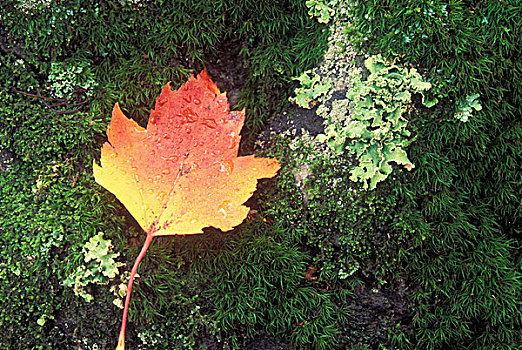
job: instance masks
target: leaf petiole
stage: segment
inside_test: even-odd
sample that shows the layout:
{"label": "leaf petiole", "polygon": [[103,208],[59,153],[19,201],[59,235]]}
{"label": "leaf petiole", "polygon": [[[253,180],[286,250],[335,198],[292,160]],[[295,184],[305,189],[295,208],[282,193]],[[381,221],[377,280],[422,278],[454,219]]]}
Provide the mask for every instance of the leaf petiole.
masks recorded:
{"label": "leaf petiole", "polygon": [[134,278],[137,272],[139,265],[141,261],[145,255],[148,248],[154,236],[148,232],[146,239],[140,252],[132,268],[127,290],[125,302],[121,328],[119,336],[118,344],[115,350],[125,350],[125,334],[127,317],[131,294]]}

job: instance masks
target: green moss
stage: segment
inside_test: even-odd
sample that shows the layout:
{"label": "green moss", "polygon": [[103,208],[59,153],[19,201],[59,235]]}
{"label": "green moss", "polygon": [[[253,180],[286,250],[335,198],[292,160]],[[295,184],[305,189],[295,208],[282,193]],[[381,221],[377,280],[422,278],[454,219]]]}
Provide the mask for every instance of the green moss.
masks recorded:
{"label": "green moss", "polygon": [[[407,155],[416,165],[416,170],[397,184],[396,192],[401,203],[412,214],[400,224],[418,228],[412,238],[412,247],[401,256],[419,288],[411,297],[415,307],[414,333],[406,338],[402,336],[398,347],[411,348],[499,349],[516,347],[521,337],[520,292],[515,286],[520,284],[520,240],[516,232],[522,221],[520,207],[519,173],[515,164],[521,160],[514,140],[520,137],[522,128],[520,118],[522,102],[518,75],[522,67],[519,57],[515,52],[521,37],[519,14],[520,10],[515,1],[501,3],[465,1],[449,5],[439,1],[421,3],[394,1],[385,4],[379,1],[359,1],[353,8],[359,32],[372,37],[365,46],[390,58],[399,57],[404,62],[421,67],[430,80],[441,103],[431,111],[416,110],[410,117],[410,128],[417,136]],[[455,122],[461,116],[469,117],[466,123]]]}
{"label": "green moss", "polygon": [[[375,284],[376,291],[385,285],[396,285],[402,270],[398,252],[408,244],[409,236],[414,229],[410,227],[395,231],[391,230],[392,224],[402,222],[408,213],[401,211],[397,197],[392,194],[388,186],[380,186],[376,191],[363,191],[358,183],[346,181],[352,165],[348,159],[340,157],[332,157],[319,153],[313,140],[302,139],[297,144],[282,137],[277,139],[275,155],[283,165],[278,173],[277,184],[271,191],[262,194],[262,205],[269,220],[274,221],[272,235],[276,241],[289,242],[300,245],[309,256],[307,281],[315,287],[328,286],[328,299],[337,307],[341,307],[353,318],[340,319],[334,324],[336,333],[331,335],[335,344],[349,348],[365,345],[372,346],[369,336],[360,336],[350,323],[368,316],[360,310],[360,302],[368,302],[367,298],[359,301],[354,291],[359,283]],[[379,325],[358,321],[369,333],[386,332],[394,329],[393,316],[380,317]]]}
{"label": "green moss", "polygon": [[[267,211],[274,218],[278,233],[283,236],[276,236],[283,240],[302,244],[311,251],[313,266],[318,269],[317,275],[322,279],[343,285],[351,283],[358,278],[351,278],[377,251],[375,239],[376,232],[397,218],[399,214],[395,210],[396,203],[392,198],[386,199],[387,195],[376,191],[362,191],[359,185],[346,181],[351,168],[351,161],[343,158],[332,158],[316,153],[315,143],[302,142],[297,146],[281,139],[278,144],[278,152],[274,155],[283,162],[283,166],[278,175],[279,180],[276,189],[264,197],[268,204]],[[388,270],[389,266],[382,266],[382,271]]]}
{"label": "green moss", "polygon": [[233,242],[227,251],[217,256],[209,269],[214,276],[212,287],[206,291],[215,308],[214,318],[217,322],[218,331],[226,338],[228,343],[234,348],[239,345],[238,341],[245,335],[250,338],[258,334],[268,333],[274,336],[289,340],[298,348],[330,349],[334,344],[338,331],[337,323],[341,315],[328,293],[323,293],[312,287],[303,286],[302,281],[306,268],[306,257],[296,248],[274,241],[270,238],[262,236]]}
{"label": "green moss", "polygon": [[[11,149],[15,157],[11,168],[0,173],[0,218],[1,244],[5,247],[0,261],[0,297],[3,301],[3,310],[0,320],[1,343],[17,348],[59,347],[63,345],[65,334],[56,324],[64,321],[60,310],[69,309],[79,310],[77,297],[61,284],[77,265],[77,261],[84,258],[80,255],[82,243],[95,232],[102,229],[114,236],[116,223],[121,225],[122,221],[112,214],[113,200],[94,189],[93,179],[79,170],[83,159],[89,158],[82,150],[81,140],[90,132],[88,128],[76,128],[78,121],[73,118],[66,118],[50,127],[52,115],[46,115],[39,107],[19,104],[16,113],[5,107],[0,141]],[[21,114],[23,106],[28,114]],[[8,120],[17,120],[12,125]],[[65,146],[64,141],[72,142]]]}

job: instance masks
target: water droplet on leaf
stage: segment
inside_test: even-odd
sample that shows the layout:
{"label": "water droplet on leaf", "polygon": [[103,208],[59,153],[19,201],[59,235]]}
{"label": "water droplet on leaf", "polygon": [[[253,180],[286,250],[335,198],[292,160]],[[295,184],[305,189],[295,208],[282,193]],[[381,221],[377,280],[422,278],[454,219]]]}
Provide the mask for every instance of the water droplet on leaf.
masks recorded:
{"label": "water droplet on leaf", "polygon": [[202,121],[202,125],[203,124],[208,127],[213,129],[216,128],[217,124],[215,120],[213,119],[205,119]]}
{"label": "water droplet on leaf", "polygon": [[182,116],[180,122],[182,124],[191,123],[195,122],[198,118],[197,119],[197,114],[193,112],[194,111],[190,108],[187,108],[183,111]]}
{"label": "water droplet on leaf", "polygon": [[230,175],[232,172],[234,168],[234,165],[232,161],[230,160],[227,160],[219,162],[220,166],[220,172],[226,172],[227,175]]}
{"label": "water droplet on leaf", "polygon": [[157,104],[160,106],[162,106],[169,101],[168,100],[166,97],[167,96],[160,96],[157,101]]}
{"label": "water droplet on leaf", "polygon": [[178,158],[177,156],[168,156],[170,157],[161,156],[161,159],[164,161],[170,162],[174,163],[177,162]]}
{"label": "water droplet on leaf", "polygon": [[225,219],[231,217],[233,216],[230,214],[231,208],[232,210],[232,205],[230,201],[223,201],[218,207],[218,213],[222,214]]}
{"label": "water droplet on leaf", "polygon": [[160,191],[156,197],[157,200],[161,202],[165,199],[166,193],[164,191]]}

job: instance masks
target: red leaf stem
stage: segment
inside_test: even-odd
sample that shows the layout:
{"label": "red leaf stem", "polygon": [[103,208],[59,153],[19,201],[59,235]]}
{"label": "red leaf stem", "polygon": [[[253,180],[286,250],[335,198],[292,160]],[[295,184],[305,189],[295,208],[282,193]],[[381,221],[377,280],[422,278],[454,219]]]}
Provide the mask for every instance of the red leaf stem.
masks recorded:
{"label": "red leaf stem", "polygon": [[124,308],[121,328],[119,336],[118,344],[116,350],[124,350],[125,344],[125,334],[127,317],[133,283],[134,278],[136,274],[140,263],[142,259],[145,255],[148,248],[152,240],[153,236],[152,234],[147,234],[147,236],[139,255],[138,256],[131,271],[130,279],[129,279]]}

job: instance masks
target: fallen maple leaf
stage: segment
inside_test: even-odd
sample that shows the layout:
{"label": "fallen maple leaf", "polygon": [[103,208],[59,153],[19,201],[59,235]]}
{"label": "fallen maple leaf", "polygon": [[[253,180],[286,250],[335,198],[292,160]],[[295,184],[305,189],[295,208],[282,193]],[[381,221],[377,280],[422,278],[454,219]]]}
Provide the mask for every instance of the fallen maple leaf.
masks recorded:
{"label": "fallen maple leaf", "polygon": [[164,87],[151,113],[146,130],[126,117],[116,103],[107,132],[109,142],[105,143],[101,152],[101,167],[94,163],[93,170],[96,181],[114,194],[125,206],[147,234],[144,245],[131,271],[117,350],[124,349],[126,321],[133,281],[140,262],[149,246],[153,237],[158,236],[202,233],[203,228],[212,226],[227,231],[240,224],[248,214],[249,208],[242,205],[255,191],[258,179],[273,177],[280,167],[278,160],[251,156],[237,157],[241,131],[245,116],[244,111],[230,111],[226,93],[221,93],[204,70],[197,78],[191,77],[178,91],[172,91],[169,83]]}

